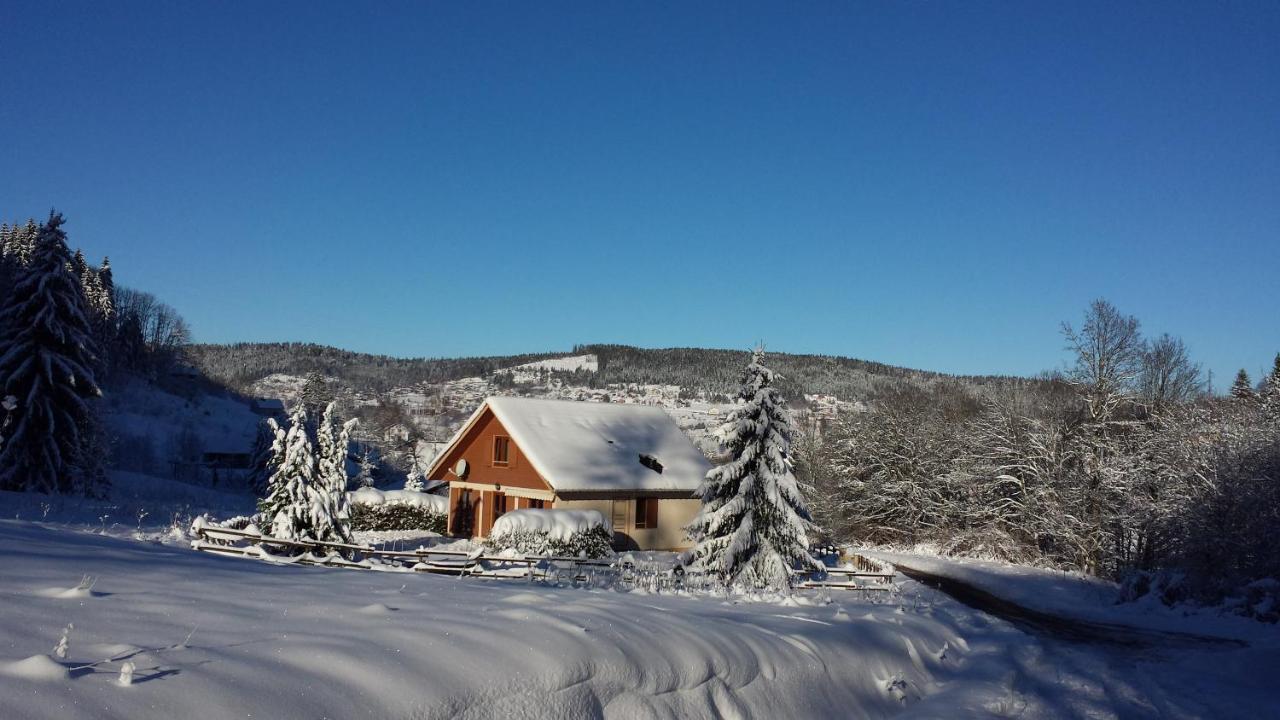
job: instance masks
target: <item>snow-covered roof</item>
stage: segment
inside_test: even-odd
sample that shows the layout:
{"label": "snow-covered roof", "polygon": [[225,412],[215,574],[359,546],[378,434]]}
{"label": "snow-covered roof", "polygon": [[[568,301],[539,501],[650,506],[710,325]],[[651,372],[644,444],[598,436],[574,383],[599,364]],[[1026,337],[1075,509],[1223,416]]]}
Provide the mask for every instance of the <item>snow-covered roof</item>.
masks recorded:
{"label": "snow-covered roof", "polygon": [[[660,406],[601,403],[510,397],[489,397],[449,444],[453,446],[486,408],[490,408],[531,464],[556,492],[694,492],[711,466],[707,460]],[[438,461],[442,461],[447,452],[440,455]]]}

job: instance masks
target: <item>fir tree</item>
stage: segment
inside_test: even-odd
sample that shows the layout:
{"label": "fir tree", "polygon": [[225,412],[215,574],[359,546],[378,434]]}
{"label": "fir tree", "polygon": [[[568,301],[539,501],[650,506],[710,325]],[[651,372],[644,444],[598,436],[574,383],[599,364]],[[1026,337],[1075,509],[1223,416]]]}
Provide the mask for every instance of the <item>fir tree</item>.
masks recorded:
{"label": "fir tree", "polygon": [[351,542],[349,527],[349,510],[346,498],[346,493],[349,477],[346,468],[351,433],[357,422],[354,418],[339,426],[336,418],[335,403],[331,402],[326,406],[317,434],[319,482],[315,484],[311,509],[312,537],[317,540],[335,542]]}
{"label": "fir tree", "polygon": [[811,518],[791,470],[789,454],[792,437],[792,420],[774,386],[775,374],[763,365],[763,348],[757,348],[742,376],[738,397],[742,402],[719,431],[732,459],[709,471],[699,490],[703,505],[688,530],[695,543],[694,563],[705,571],[718,575],[727,585],[788,589],[792,581],[792,569],[816,570],[821,568],[808,552],[807,531]]}
{"label": "fir tree", "polygon": [[265,431],[262,435],[269,435],[269,443],[266,449],[266,459],[262,463],[263,472],[267,472],[264,484],[264,496],[258,503],[258,515],[255,521],[261,526],[272,527],[275,520],[291,503],[288,478],[282,470],[286,454],[288,434],[274,419],[268,418],[263,425]]}
{"label": "fir tree", "polygon": [[377,469],[377,464],[374,459],[374,454],[372,449],[365,445],[360,452],[357,462],[358,464],[358,471],[354,481],[355,486],[358,488],[374,487],[376,483],[375,473]]}
{"label": "fir tree", "polygon": [[323,410],[334,398],[323,376],[317,372],[312,372],[307,375],[301,391],[301,403],[306,406],[309,416],[318,418]]}
{"label": "fir tree", "polygon": [[73,254],[70,263],[70,270],[73,275],[80,280],[83,288],[85,278],[89,269],[84,257],[82,250],[78,248]]}
{"label": "fir tree", "polygon": [[410,471],[407,476],[404,488],[405,490],[417,492],[425,492],[425,482],[423,476],[415,465]]}
{"label": "fir tree", "polygon": [[283,440],[284,457],[271,483],[272,491],[264,505],[264,514],[276,510],[271,517],[272,537],[294,540],[312,539],[312,507],[320,481],[314,446],[307,431],[308,419],[305,407],[299,404],[290,418],[290,426]]}
{"label": "fir tree", "polygon": [[1263,404],[1269,414],[1280,416],[1280,352],[1275,357],[1272,370],[1263,382],[1261,390],[1259,394]]}
{"label": "fir tree", "polygon": [[280,432],[279,426],[274,418],[266,418],[260,423],[251,455],[250,470],[247,477],[247,484],[256,495],[265,496],[270,487],[270,481],[283,458],[282,446],[278,451],[276,439]]}
{"label": "fir tree", "polygon": [[1251,381],[1246,370],[1242,368],[1238,372],[1231,389],[1231,394],[1234,398],[1242,400],[1253,400],[1257,397]]}
{"label": "fir tree", "polygon": [[6,328],[0,352],[0,395],[13,395],[20,406],[0,455],[0,489],[97,495],[105,491],[97,460],[87,454],[94,444],[96,421],[90,399],[100,395],[93,373],[95,350],[87,321],[80,284],[70,271],[71,260],[61,215],[52,211],[48,221],[40,229],[32,256],[0,313],[0,327]]}

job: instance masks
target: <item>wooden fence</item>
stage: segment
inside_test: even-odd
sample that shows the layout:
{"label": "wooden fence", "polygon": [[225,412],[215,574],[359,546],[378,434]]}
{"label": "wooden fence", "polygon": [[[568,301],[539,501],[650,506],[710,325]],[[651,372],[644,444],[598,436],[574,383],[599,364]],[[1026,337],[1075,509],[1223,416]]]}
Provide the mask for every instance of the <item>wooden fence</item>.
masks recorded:
{"label": "wooden fence", "polygon": [[[300,564],[353,569],[393,569],[471,577],[540,579],[561,582],[592,582],[597,574],[610,574],[626,582],[635,582],[634,571],[625,561],[564,557],[490,555],[480,551],[439,550],[424,548],[412,550],[388,550],[355,544],[274,538],[256,533],[198,523],[191,529],[197,538],[191,542],[193,549],[205,552],[262,559],[281,564]],[[796,587],[801,589],[836,588],[868,591],[893,590],[894,568],[859,554],[842,554],[840,558],[848,567],[827,569],[821,573],[797,573]],[[666,572],[664,578],[649,578],[648,583],[674,588],[700,585],[695,577],[686,577],[683,567]],[[268,548],[283,550],[289,555],[266,552]]]}

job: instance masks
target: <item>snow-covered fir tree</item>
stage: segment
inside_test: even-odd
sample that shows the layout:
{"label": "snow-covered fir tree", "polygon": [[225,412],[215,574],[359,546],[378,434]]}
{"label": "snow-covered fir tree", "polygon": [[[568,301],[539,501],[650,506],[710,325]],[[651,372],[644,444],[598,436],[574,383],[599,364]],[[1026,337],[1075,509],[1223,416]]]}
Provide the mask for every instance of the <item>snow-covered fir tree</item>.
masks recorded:
{"label": "snow-covered fir tree", "polygon": [[271,483],[272,493],[268,496],[264,512],[276,511],[270,518],[273,537],[285,539],[311,539],[312,523],[312,503],[320,480],[314,447],[307,429],[308,420],[305,407],[299,403],[291,416],[288,429],[283,440],[284,457]]}
{"label": "snow-covered fir tree", "polygon": [[96,416],[90,400],[101,394],[94,377],[95,348],[86,316],[81,285],[70,271],[72,257],[67,247],[62,215],[52,211],[48,221],[41,227],[31,256],[0,311],[0,328],[5,328],[0,344],[0,395],[17,397],[19,406],[0,454],[0,489],[99,496],[105,493],[105,475],[101,473],[99,459],[89,457],[88,451],[96,442]]}
{"label": "snow-covered fir tree", "polygon": [[306,377],[301,392],[300,402],[305,406],[309,416],[318,418],[324,409],[333,399],[333,395],[324,377],[319,372],[311,372]]}
{"label": "snow-covered fir tree", "polygon": [[426,487],[423,475],[415,465],[409,472],[407,476],[404,489],[416,492],[425,492]]}
{"label": "snow-covered fir tree", "polygon": [[359,453],[357,460],[358,468],[357,474],[354,480],[354,485],[358,488],[374,487],[376,483],[375,472],[377,468],[377,464],[374,459],[373,450],[366,445]]}
{"label": "snow-covered fir tree", "polygon": [[269,456],[263,465],[271,470],[266,478],[264,494],[258,505],[258,512],[254,522],[263,527],[273,527],[275,519],[291,504],[289,477],[282,470],[285,462],[288,438],[288,431],[273,419],[268,419],[264,426],[271,434],[268,450]]}
{"label": "snow-covered fir tree", "polygon": [[1277,354],[1271,371],[1263,382],[1259,395],[1264,407],[1270,415],[1280,416],[1280,354]]}
{"label": "snow-covered fir tree", "polygon": [[311,512],[312,537],[316,540],[338,542],[351,542],[349,527],[349,510],[346,493],[350,478],[346,469],[351,433],[357,422],[353,419],[339,425],[335,409],[335,403],[331,402],[326,405],[317,433],[318,460],[318,481],[313,492]]}
{"label": "snow-covered fir tree", "polygon": [[288,431],[277,431],[277,441],[272,450],[281,459],[272,461],[278,468],[270,480],[268,496],[258,506],[265,522],[270,522],[272,536],[284,539],[350,542],[349,517],[345,492],[348,480],[345,468],[345,451],[353,425],[350,421],[339,428],[330,404],[317,428],[316,442],[312,443],[306,407],[300,402],[291,414]]}
{"label": "snow-covered fir tree", "polygon": [[732,459],[709,471],[699,490],[702,507],[687,531],[695,542],[694,565],[720,577],[728,586],[790,588],[794,570],[817,570],[821,567],[808,551],[808,530],[811,518],[792,471],[789,456],[793,432],[791,416],[774,386],[775,374],[763,364],[764,348],[757,348],[741,377],[740,403],[719,432]]}
{"label": "snow-covered fir tree", "polygon": [[266,418],[260,423],[251,454],[250,469],[247,478],[247,484],[256,495],[265,497],[268,492],[271,480],[283,458],[283,441],[277,442],[277,438],[283,438],[278,422],[273,418]]}
{"label": "snow-covered fir tree", "polygon": [[1246,370],[1242,368],[1238,372],[1230,391],[1233,398],[1244,400],[1254,400],[1257,396],[1252,383]]}

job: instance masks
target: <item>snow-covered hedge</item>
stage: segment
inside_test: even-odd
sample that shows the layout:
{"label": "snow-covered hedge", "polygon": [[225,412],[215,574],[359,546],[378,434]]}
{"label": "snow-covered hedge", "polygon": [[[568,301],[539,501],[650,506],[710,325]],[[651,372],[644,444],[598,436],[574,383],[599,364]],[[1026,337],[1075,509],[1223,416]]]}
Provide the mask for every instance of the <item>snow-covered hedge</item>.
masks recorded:
{"label": "snow-covered hedge", "polygon": [[409,490],[381,490],[365,487],[347,494],[348,503],[353,506],[358,505],[372,506],[390,504],[408,505],[430,509],[438,513],[447,514],[448,497]]}
{"label": "snow-covered hedge", "polygon": [[347,494],[349,506],[351,529],[357,531],[420,530],[443,533],[447,530],[447,497],[406,490],[383,491],[372,488],[363,488]]}
{"label": "snow-covered hedge", "polygon": [[612,555],[611,534],[604,516],[595,510],[520,509],[506,513],[498,519],[485,543],[489,550],[496,552],[513,551],[527,555],[601,558]]}

